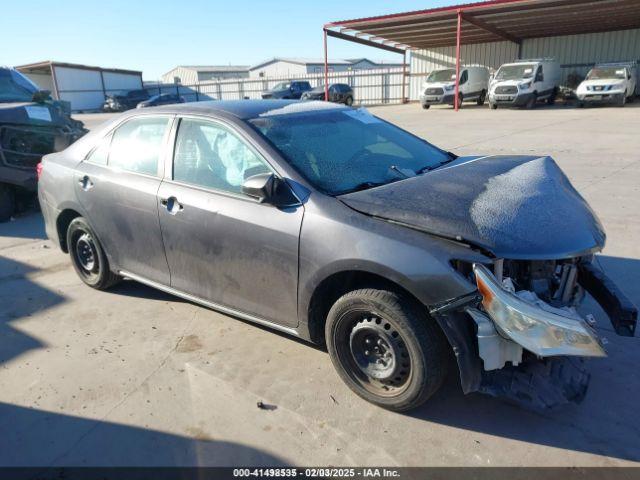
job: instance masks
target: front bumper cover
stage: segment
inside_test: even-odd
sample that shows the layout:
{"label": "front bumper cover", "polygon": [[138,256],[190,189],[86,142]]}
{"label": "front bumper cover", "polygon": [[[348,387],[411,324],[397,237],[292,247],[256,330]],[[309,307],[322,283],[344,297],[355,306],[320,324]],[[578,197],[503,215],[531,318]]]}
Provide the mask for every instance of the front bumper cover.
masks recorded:
{"label": "front bumper cover", "polygon": [[592,104],[603,104],[616,103],[620,101],[625,94],[624,92],[608,91],[603,91],[601,92],[595,92],[583,93],[577,94],[577,99],[581,102]]}
{"label": "front bumper cover", "polygon": [[454,93],[446,93],[439,95],[427,95],[423,94],[419,97],[422,105],[429,105],[448,104],[452,105],[454,102]]}
{"label": "front bumper cover", "polygon": [[534,97],[534,92],[520,92],[512,94],[490,94],[489,100],[491,104],[512,106],[517,107],[525,106],[530,99]]}

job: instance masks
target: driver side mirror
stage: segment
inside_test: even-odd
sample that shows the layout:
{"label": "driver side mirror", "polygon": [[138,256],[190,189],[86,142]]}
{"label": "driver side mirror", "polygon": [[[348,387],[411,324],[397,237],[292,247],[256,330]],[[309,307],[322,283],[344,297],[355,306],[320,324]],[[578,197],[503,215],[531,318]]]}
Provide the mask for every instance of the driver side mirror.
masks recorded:
{"label": "driver side mirror", "polygon": [[242,192],[248,196],[256,199],[261,203],[268,203],[277,206],[291,206],[299,203],[285,182],[281,179],[277,177],[272,173],[263,173],[247,177],[242,185]]}
{"label": "driver side mirror", "polygon": [[32,101],[36,103],[43,103],[49,99],[50,99],[51,92],[47,90],[38,90],[38,91],[34,93],[32,97]]}

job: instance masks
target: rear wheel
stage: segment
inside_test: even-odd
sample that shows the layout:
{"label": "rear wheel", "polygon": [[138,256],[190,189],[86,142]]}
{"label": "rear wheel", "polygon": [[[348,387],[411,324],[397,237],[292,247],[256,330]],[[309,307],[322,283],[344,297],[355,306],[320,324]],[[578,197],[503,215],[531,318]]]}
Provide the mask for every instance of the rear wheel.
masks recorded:
{"label": "rear wheel", "polygon": [[487,91],[483,90],[478,98],[476,103],[480,106],[484,105],[484,104],[486,100],[486,92]]}
{"label": "rear wheel", "polygon": [[67,245],[73,266],[82,281],[93,288],[101,290],[107,289],[119,281],[120,277],[111,271],[104,251],[94,232],[83,217],[76,217],[70,224],[67,230]]}
{"label": "rear wheel", "polygon": [[425,109],[429,109],[430,107],[430,105],[426,104],[422,104],[422,108]]}
{"label": "rear wheel", "polygon": [[350,96],[346,98],[345,103],[347,106],[351,106],[353,103],[353,97]]}
{"label": "rear wheel", "polygon": [[0,222],[5,222],[9,220],[14,213],[15,209],[15,193],[14,189],[11,185],[0,183]]}
{"label": "rear wheel", "polygon": [[436,323],[419,304],[393,292],[374,289],[363,289],[347,293],[337,300],[328,314],[325,331],[328,350],[333,364],[343,381],[357,394],[369,402],[394,411],[405,411],[419,406],[437,391],[445,378],[447,361],[447,345],[443,335]]}

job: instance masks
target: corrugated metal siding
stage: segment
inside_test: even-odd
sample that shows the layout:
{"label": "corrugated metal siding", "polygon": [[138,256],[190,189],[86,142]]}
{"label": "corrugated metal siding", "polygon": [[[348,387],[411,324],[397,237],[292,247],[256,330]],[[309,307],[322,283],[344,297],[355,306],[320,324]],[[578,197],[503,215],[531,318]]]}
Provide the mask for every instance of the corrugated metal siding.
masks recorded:
{"label": "corrugated metal siding", "polygon": [[[640,61],[640,29],[554,37],[525,40],[522,46],[522,58],[554,57],[562,64],[562,82],[566,81],[568,75],[572,73],[583,76],[587,73],[590,64],[617,61]],[[455,66],[455,47],[443,47],[430,50],[417,50],[411,52],[410,66],[411,78],[411,100],[418,99],[419,89],[425,75],[436,69]],[[502,64],[517,59],[518,49],[516,44],[507,41],[462,46],[461,57],[463,64],[480,64],[496,69]]]}
{"label": "corrugated metal siding", "polygon": [[620,61],[640,61],[640,29],[619,31],[535,39],[523,41],[523,58],[548,57],[556,58],[562,64],[562,82],[566,81],[567,76],[572,73],[582,76],[586,75],[592,63],[596,63]]}

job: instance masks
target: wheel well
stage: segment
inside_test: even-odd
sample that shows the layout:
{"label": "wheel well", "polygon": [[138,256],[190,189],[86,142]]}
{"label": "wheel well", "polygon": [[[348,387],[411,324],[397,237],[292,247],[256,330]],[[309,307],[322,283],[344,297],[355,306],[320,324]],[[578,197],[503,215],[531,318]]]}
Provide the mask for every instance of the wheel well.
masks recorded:
{"label": "wheel well", "polygon": [[383,289],[401,294],[421,304],[417,298],[401,286],[386,278],[376,274],[360,271],[344,271],[333,274],[322,281],[313,292],[309,306],[308,315],[308,324],[309,332],[312,342],[319,344],[325,344],[325,324],[328,313],[335,302],[343,295],[354,290],[366,288],[372,288]]}
{"label": "wheel well", "polygon": [[61,212],[56,221],[57,232],[58,234],[60,246],[63,252],[68,253],[68,247],[66,243],[66,236],[68,227],[72,220],[76,218],[81,216],[81,214],[74,210],[70,209],[66,209]]}

